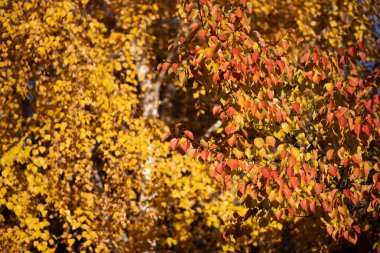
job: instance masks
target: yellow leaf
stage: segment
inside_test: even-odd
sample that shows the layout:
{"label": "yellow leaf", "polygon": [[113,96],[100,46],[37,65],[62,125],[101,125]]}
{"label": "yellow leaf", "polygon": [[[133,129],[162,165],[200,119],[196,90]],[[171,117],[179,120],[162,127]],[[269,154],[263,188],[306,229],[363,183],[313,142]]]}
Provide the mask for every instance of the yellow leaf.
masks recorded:
{"label": "yellow leaf", "polygon": [[286,133],[290,133],[291,129],[292,130],[291,126],[287,123],[283,123],[281,124],[282,130]]}
{"label": "yellow leaf", "polygon": [[69,239],[68,241],[68,245],[71,246],[74,244],[75,240],[76,239]]}
{"label": "yellow leaf", "polygon": [[254,140],[254,144],[257,148],[261,149],[259,148],[262,148],[265,142],[264,141],[262,138],[255,138]]}

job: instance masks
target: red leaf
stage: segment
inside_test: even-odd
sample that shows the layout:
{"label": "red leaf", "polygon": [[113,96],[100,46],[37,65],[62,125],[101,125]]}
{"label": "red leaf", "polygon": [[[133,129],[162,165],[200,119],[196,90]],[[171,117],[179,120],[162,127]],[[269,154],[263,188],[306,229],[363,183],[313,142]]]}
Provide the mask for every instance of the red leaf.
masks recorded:
{"label": "red leaf", "polygon": [[356,233],[354,233],[353,237],[349,236],[348,239],[349,242],[355,245],[357,243],[358,237]]}
{"label": "red leaf", "polygon": [[216,167],[217,168],[215,168],[217,173],[222,174],[224,170],[225,166],[223,163],[219,163]]}
{"label": "red leaf", "polygon": [[233,107],[229,107],[227,110],[227,112],[229,116],[233,116],[235,112],[234,108]]}
{"label": "red leaf", "polygon": [[343,232],[343,237],[347,240],[349,240],[349,231],[347,230]]}
{"label": "red leaf", "polygon": [[232,51],[233,55],[237,55],[236,56],[240,55],[241,51],[241,49],[239,48],[233,48]]}
{"label": "red leaf", "polygon": [[359,56],[363,62],[364,61],[366,60],[366,54],[363,52],[358,52]]}
{"label": "red leaf", "polygon": [[185,141],[181,143],[181,148],[184,152],[188,152],[186,151],[188,150],[190,146],[190,142],[189,141]]}
{"label": "red leaf", "polygon": [[292,102],[292,109],[293,107],[294,111],[298,112],[296,113],[298,114],[300,110],[300,104],[298,102],[294,102],[293,104]]}
{"label": "red leaf", "polygon": [[282,73],[283,69],[284,71],[285,66],[285,62],[281,60],[279,60],[278,62],[277,60],[277,65],[278,65]]}
{"label": "red leaf", "polygon": [[196,157],[197,151],[196,149],[189,149],[187,153],[188,153],[188,155],[191,160],[194,159],[195,155]]}
{"label": "red leaf", "polygon": [[323,201],[322,205],[323,209],[327,212],[331,212],[332,210],[332,209],[328,203],[327,201]]}
{"label": "red leaf", "polygon": [[216,159],[220,162],[221,162],[224,156],[224,154],[222,153],[218,153],[216,157]]}
{"label": "red leaf", "polygon": [[316,211],[316,203],[317,202],[313,201],[311,202],[310,203],[310,209],[314,214]]}
{"label": "red leaf", "polygon": [[323,188],[322,184],[318,183],[315,183],[314,188],[316,195],[318,195],[322,192]]}
{"label": "red leaf", "polygon": [[187,137],[191,140],[194,140],[193,133],[191,131],[185,130],[184,132]]}
{"label": "red leaf", "polygon": [[332,234],[334,230],[332,226],[329,226],[327,229],[328,234],[331,235]]}
{"label": "red leaf", "polygon": [[173,150],[177,148],[179,141],[179,139],[178,138],[174,138],[170,140],[170,146]]}
{"label": "red leaf", "polygon": [[245,194],[247,184],[244,182],[240,182],[239,185],[239,190],[241,194]]}
{"label": "red leaf", "polygon": [[294,171],[293,167],[288,167],[287,169],[287,173],[288,177],[292,177],[294,175]]}
{"label": "red leaf", "polygon": [[220,182],[222,181],[222,176],[220,174],[216,173],[215,174],[214,176],[217,181]]}
{"label": "red leaf", "polygon": [[313,80],[313,74],[314,76],[313,71],[308,71],[307,74],[308,79],[311,81]]}
{"label": "red leaf", "polygon": [[358,45],[360,49],[363,49],[364,45],[364,41],[360,41],[359,43],[358,41]]}
{"label": "red leaf", "polygon": [[206,150],[202,150],[200,154],[200,158],[201,157],[203,161],[206,161],[209,156],[210,152],[209,154],[209,151]]}
{"label": "red leaf", "polygon": [[350,85],[353,86],[357,86],[359,82],[359,79],[354,77],[349,77],[349,79],[348,80]]}
{"label": "red leaf", "polygon": [[324,56],[322,56],[321,60],[322,58],[322,62],[323,66],[326,66],[328,61],[328,58]]}
{"label": "red leaf", "polygon": [[213,115],[217,114],[221,109],[221,106],[219,105],[215,106],[213,108]]}
{"label": "red leaf", "polygon": [[355,52],[354,48],[352,47],[351,47],[347,49],[347,51],[350,56],[354,56]]}
{"label": "red leaf", "polygon": [[329,174],[332,176],[335,176],[338,172],[338,168],[335,166],[330,166],[329,170]]}
{"label": "red leaf", "polygon": [[289,188],[285,188],[283,191],[285,196],[288,198],[290,198],[292,196],[292,192]]}
{"label": "red leaf", "polygon": [[360,227],[357,225],[355,225],[352,227],[356,233],[360,234],[361,232]]}
{"label": "red leaf", "polygon": [[313,52],[312,57],[313,62],[315,63],[319,60],[319,56],[317,52]]}
{"label": "red leaf", "polygon": [[338,118],[338,121],[340,125],[342,128],[346,127],[348,122],[346,118],[347,117],[341,116],[343,117]]}
{"label": "red leaf", "polygon": [[236,130],[235,125],[231,124],[232,125],[227,126],[225,129],[226,134],[229,135],[233,134]]}
{"label": "red leaf", "polygon": [[190,30],[194,32],[198,27],[200,25],[198,23],[194,23],[190,25],[189,28]]}
{"label": "red leaf", "polygon": [[259,53],[258,52],[254,52],[252,55],[252,58],[253,62],[256,62],[259,56]]}
{"label": "red leaf", "polygon": [[170,63],[166,62],[162,64],[162,69],[165,73],[167,71],[170,66]]}
{"label": "red leaf", "polygon": [[362,129],[363,131],[367,136],[371,136],[372,135],[370,126],[368,125],[363,125]]}
{"label": "red leaf", "polygon": [[300,202],[301,207],[307,212],[308,210],[309,204],[308,206],[308,201],[306,199],[302,199]]}
{"label": "red leaf", "polygon": [[178,63],[173,63],[172,65],[172,69],[174,73],[177,73],[178,65]]}
{"label": "red leaf", "polygon": [[301,58],[300,62],[303,63],[308,61],[311,53],[308,51],[308,52],[304,54]]}
{"label": "red leaf", "polygon": [[344,52],[343,48],[340,48],[339,47],[338,52],[340,56],[344,56]]}
{"label": "red leaf", "polygon": [[338,118],[343,116],[348,110],[348,108],[346,107],[341,107],[338,112],[337,118],[338,116]]}
{"label": "red leaf", "polygon": [[270,169],[263,167],[261,167],[260,170],[262,174],[265,178],[269,178],[271,176],[271,172]]}
{"label": "red leaf", "polygon": [[359,179],[361,176],[361,170],[359,168],[355,168],[353,172],[354,177],[357,179]]}
{"label": "red leaf", "polygon": [[349,200],[351,197],[351,193],[348,189],[344,189],[343,192],[343,193]]}
{"label": "red leaf", "polygon": [[354,127],[354,131],[357,137],[358,138],[359,138],[361,130],[361,125],[359,124],[355,124]]}
{"label": "red leaf", "polygon": [[326,119],[329,124],[331,124],[333,120],[334,116],[334,115],[335,114],[331,113],[327,115]]}

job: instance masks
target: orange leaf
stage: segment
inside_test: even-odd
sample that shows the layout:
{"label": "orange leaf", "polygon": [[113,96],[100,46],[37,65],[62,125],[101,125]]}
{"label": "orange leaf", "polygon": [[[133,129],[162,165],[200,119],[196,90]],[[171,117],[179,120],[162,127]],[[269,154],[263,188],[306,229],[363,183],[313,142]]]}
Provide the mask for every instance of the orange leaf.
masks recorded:
{"label": "orange leaf", "polygon": [[163,142],[171,135],[169,134],[171,133],[167,132],[163,134],[161,138],[162,143]]}
{"label": "orange leaf", "polygon": [[330,166],[329,170],[329,174],[332,176],[335,176],[338,172],[338,168],[335,166]]}
{"label": "orange leaf", "polygon": [[283,214],[283,210],[281,209],[279,210],[274,213],[277,220],[281,220],[280,219]]}
{"label": "orange leaf", "polygon": [[266,144],[270,146],[274,147],[276,143],[276,139],[272,136],[267,136],[266,139]]}
{"label": "orange leaf", "polygon": [[362,158],[361,155],[357,154],[355,154],[351,157],[352,159],[356,164],[360,164],[362,162]]}
{"label": "orange leaf", "polygon": [[328,150],[326,154],[328,160],[331,161],[333,158],[334,154],[334,150]]}
{"label": "orange leaf", "polygon": [[289,180],[290,185],[294,188],[294,189],[298,187],[299,183],[299,181],[297,177],[291,177]]}
{"label": "orange leaf", "polygon": [[208,33],[207,30],[203,29],[200,29],[198,33],[198,36],[201,40],[205,40]]}
{"label": "orange leaf", "polygon": [[231,124],[232,125],[227,126],[225,129],[226,134],[230,135],[231,134],[235,132],[236,130],[235,125]]}
{"label": "orange leaf", "polygon": [[238,167],[238,161],[235,159],[228,159],[226,162],[227,166],[230,167],[231,170],[236,170]]}
{"label": "orange leaf", "polygon": [[259,149],[263,147],[264,143],[264,140],[261,138],[255,138],[254,140],[254,144],[258,149],[259,147]]}
{"label": "orange leaf", "polygon": [[231,147],[235,145],[236,143],[236,136],[233,136],[227,140],[228,145]]}
{"label": "orange leaf", "polygon": [[211,59],[213,57],[214,53],[214,49],[210,47],[208,49],[207,47],[204,51],[204,55],[208,58]]}

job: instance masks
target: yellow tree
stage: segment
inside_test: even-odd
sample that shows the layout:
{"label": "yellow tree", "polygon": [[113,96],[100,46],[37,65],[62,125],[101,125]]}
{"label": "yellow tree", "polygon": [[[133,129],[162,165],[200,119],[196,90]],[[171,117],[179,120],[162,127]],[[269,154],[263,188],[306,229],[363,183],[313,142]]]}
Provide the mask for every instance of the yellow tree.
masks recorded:
{"label": "yellow tree", "polygon": [[201,247],[212,249],[234,249],[235,245],[223,242],[221,230],[223,206],[232,204],[232,196],[221,192],[220,187],[209,177],[204,176],[202,163],[185,161],[180,154],[172,154],[168,144],[163,144],[158,140],[165,125],[157,120],[157,105],[154,57],[162,55],[160,49],[167,41],[166,32],[162,33],[159,42],[155,35],[166,27],[163,21],[172,11],[160,2],[136,1],[1,1],[1,17],[0,130],[0,240],[3,250],[9,252],[53,252],[58,251],[81,252],[126,252],[168,250],[195,250]]}

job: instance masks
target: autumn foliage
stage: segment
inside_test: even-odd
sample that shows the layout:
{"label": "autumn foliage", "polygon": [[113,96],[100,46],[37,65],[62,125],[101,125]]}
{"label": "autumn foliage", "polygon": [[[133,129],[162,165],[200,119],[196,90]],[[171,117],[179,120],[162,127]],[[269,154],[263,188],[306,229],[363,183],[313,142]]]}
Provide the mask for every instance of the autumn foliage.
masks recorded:
{"label": "autumn foliage", "polygon": [[317,0],[308,1],[192,0],[171,1],[85,0],[34,1],[0,1],[0,245],[4,252],[254,252],[358,251],[380,250],[380,128],[379,1]]}

